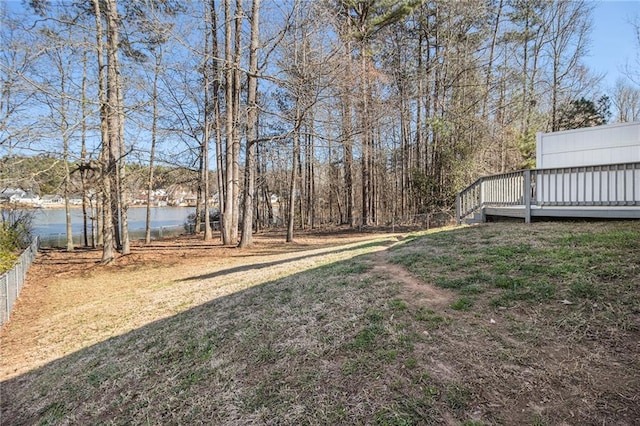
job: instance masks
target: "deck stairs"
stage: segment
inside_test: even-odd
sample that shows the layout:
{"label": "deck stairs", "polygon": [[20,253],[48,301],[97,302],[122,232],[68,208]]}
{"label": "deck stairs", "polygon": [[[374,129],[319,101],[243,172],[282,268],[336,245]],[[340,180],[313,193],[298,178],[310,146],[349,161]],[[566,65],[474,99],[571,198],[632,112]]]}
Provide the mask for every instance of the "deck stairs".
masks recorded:
{"label": "deck stairs", "polygon": [[482,212],[480,211],[474,211],[472,215],[468,216],[464,219],[464,222],[468,225],[478,224],[481,223],[485,222],[485,218]]}

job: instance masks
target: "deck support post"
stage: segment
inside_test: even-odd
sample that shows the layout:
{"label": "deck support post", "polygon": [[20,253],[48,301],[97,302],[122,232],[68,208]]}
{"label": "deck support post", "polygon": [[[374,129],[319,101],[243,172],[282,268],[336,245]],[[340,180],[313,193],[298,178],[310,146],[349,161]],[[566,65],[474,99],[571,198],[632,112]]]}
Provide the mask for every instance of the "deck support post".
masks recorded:
{"label": "deck support post", "polygon": [[524,173],[523,191],[524,199],[525,214],[524,218],[526,223],[531,223],[531,192],[532,194],[531,187],[531,170],[525,170]]}

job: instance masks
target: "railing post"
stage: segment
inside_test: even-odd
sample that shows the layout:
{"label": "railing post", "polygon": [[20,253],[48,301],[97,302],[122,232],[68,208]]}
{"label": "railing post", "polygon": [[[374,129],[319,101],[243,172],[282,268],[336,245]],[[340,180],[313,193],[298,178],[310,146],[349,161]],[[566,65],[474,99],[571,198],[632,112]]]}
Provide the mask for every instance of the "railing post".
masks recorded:
{"label": "railing post", "polygon": [[525,170],[524,173],[524,183],[523,183],[525,211],[525,223],[531,223],[531,170]]}

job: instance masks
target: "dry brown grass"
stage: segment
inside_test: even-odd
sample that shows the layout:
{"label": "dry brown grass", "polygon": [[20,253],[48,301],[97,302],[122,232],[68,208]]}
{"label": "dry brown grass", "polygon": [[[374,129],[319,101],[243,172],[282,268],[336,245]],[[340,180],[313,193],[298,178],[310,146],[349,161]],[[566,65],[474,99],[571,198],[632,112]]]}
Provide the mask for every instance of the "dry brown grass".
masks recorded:
{"label": "dry brown grass", "polygon": [[283,244],[282,235],[268,234],[257,236],[255,246],[247,250],[225,247],[218,243],[205,243],[194,237],[185,236],[172,240],[155,241],[150,246],[134,245],[131,255],[120,257],[115,263],[105,266],[100,263],[100,252],[96,250],[81,250],[71,253],[58,250],[43,250],[29,272],[28,279],[9,323],[2,330],[2,344],[0,348],[0,379],[4,380],[33,369],[70,353],[210,301],[268,281],[330,262],[342,260],[362,253],[358,248],[359,242],[380,240],[381,235],[345,233],[327,237],[310,234],[301,236],[292,244]]}
{"label": "dry brown grass", "polygon": [[633,424],[640,416],[640,302],[640,228],[638,222],[614,223],[499,224],[401,236],[345,233],[303,236],[295,245],[282,245],[281,236],[262,235],[253,249],[244,251],[183,239],[141,247],[112,266],[98,265],[96,252],[74,253],[46,252],[38,259],[10,323],[1,330],[2,419],[12,424],[370,424],[393,425],[426,424]]}

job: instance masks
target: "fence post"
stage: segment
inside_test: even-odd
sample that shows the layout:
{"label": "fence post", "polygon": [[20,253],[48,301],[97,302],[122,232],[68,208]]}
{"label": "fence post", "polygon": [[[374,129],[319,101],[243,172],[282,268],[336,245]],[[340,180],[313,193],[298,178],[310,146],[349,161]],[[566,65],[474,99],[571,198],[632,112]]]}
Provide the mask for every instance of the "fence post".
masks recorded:
{"label": "fence post", "polygon": [[8,319],[9,315],[9,303],[8,297],[9,293],[8,286],[8,274],[5,273],[0,276],[0,325],[5,323]]}
{"label": "fence post", "polygon": [[7,274],[9,279],[8,296],[8,308],[9,316],[17,297],[18,290],[17,285],[18,285],[17,280],[17,270],[15,266]]}
{"label": "fence post", "polygon": [[531,223],[531,170],[524,170],[524,181],[523,185],[525,210],[525,223]]}
{"label": "fence post", "polygon": [[457,225],[461,225],[461,194],[459,191],[456,196],[456,223]]}

